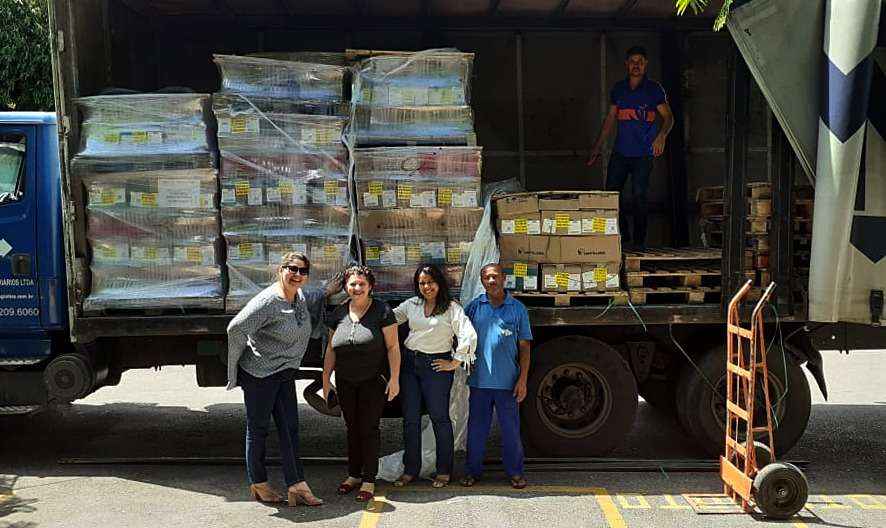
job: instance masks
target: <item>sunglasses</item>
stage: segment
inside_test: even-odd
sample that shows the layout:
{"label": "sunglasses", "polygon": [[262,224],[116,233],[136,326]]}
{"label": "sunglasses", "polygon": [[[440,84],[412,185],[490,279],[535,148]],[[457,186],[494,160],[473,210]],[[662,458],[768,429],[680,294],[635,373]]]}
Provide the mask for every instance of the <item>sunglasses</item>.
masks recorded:
{"label": "sunglasses", "polygon": [[301,267],[293,265],[283,265],[282,268],[294,274],[299,274],[303,276],[309,275],[309,267]]}

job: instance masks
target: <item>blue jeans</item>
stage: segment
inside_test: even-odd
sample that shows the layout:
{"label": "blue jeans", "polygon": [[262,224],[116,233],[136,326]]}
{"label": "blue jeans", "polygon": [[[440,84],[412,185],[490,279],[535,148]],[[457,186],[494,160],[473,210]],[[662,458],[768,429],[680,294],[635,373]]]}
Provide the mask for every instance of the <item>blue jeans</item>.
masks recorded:
{"label": "blue jeans", "polygon": [[273,374],[264,378],[257,378],[239,368],[237,380],[243,390],[246,409],[246,462],[249,479],[253,483],[267,482],[268,478],[265,463],[266,447],[270,418],[273,417],[279,437],[280,452],[285,482],[287,487],[304,480],[304,470],[299,454],[299,436],[298,407],[295,389],[294,372],[290,369]]}
{"label": "blue jeans", "polygon": [[512,390],[489,389],[470,387],[469,412],[467,434],[467,450],[466,475],[478,477],[482,474],[482,465],[485,453],[486,442],[491,427],[493,408],[497,414],[501,433],[503,466],[508,477],[520,476],[524,475],[524,455],[520,432],[519,407]]}
{"label": "blue jeans", "polygon": [[418,476],[421,468],[421,413],[423,400],[428,411],[434,431],[436,442],[436,467],[438,475],[450,475],[453,462],[454,442],[453,429],[449,413],[450,393],[454,376],[453,371],[441,372],[434,371],[431,362],[438,359],[452,360],[452,353],[436,354],[425,354],[413,351],[404,347],[400,372],[401,402],[404,418],[404,430],[405,446],[404,457],[405,475]]}
{"label": "blue jeans", "polygon": [[[607,172],[606,191],[619,191],[619,230],[625,243],[632,242],[638,246],[645,246],[648,220],[648,206],[647,195],[654,157],[650,156],[640,157],[626,157],[614,151],[610,156]],[[633,217],[633,239],[628,228],[626,213],[626,206],[627,202],[623,190],[629,176],[631,175],[633,203],[631,209]]]}

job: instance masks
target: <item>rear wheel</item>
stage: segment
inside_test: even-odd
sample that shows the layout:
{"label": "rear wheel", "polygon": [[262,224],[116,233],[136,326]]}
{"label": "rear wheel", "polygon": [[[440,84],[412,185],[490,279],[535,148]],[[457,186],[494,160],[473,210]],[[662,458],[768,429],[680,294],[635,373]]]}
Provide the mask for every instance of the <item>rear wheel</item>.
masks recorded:
{"label": "rear wheel", "polygon": [[618,445],[632,427],[637,409],[637,390],[635,380],[627,363],[615,349],[598,340],[581,336],[565,336],[547,342],[533,350],[533,362],[528,381],[528,394],[522,405],[521,414],[525,423],[524,431],[530,443],[537,451],[550,456],[585,456],[605,454]]}
{"label": "rear wheel", "polygon": [[[726,370],[725,347],[721,346],[707,352],[698,362],[700,373],[690,365],[685,366],[677,386],[677,414],[680,423],[706,453],[713,455],[722,454],[724,449],[726,404]],[[811,410],[811,396],[806,378],[800,366],[778,352],[771,352],[767,359],[769,371],[770,402],[773,409],[774,446],[778,455],[785,453],[797,443],[805,430]],[[765,408],[761,384],[758,384],[755,407],[755,426],[765,425]],[[711,390],[711,384],[717,391]]]}
{"label": "rear wheel", "polygon": [[786,463],[772,463],[762,468],[757,474],[753,483],[755,503],[764,515],[772,519],[783,520],[791,518],[804,507],[808,498],[808,482],[804,474],[796,466]]}

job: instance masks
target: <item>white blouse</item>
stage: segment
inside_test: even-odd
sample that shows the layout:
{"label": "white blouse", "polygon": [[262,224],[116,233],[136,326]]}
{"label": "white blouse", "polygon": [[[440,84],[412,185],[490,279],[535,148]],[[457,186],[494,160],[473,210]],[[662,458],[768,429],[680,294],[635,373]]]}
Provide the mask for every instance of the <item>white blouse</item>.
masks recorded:
{"label": "white blouse", "polygon": [[452,350],[453,338],[457,338],[458,344],[452,357],[467,365],[474,362],[477,343],[477,335],[470,321],[465,314],[463,308],[454,300],[443,314],[426,317],[424,310],[424,299],[414,295],[393,309],[398,325],[408,321],[410,330],[409,334],[405,341],[405,346],[410,349],[428,354],[446,353]]}

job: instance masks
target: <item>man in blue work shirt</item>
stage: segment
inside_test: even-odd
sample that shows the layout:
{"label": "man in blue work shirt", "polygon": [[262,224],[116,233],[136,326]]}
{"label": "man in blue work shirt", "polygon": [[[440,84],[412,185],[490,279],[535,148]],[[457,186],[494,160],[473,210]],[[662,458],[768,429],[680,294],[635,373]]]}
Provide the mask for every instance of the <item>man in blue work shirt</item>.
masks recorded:
{"label": "man in blue work shirt", "polygon": [[467,381],[470,388],[468,425],[466,474],[462,481],[463,486],[473,486],[482,473],[482,464],[494,408],[500,424],[504,468],[514,488],[521,489],[525,487],[523,446],[521,441],[518,405],[526,397],[532,336],[526,307],[504,290],[505,276],[500,264],[488,264],[481,269],[481,282],[486,292],[469,303],[464,310],[475,328],[478,338],[477,361]]}
{"label": "man in blue work shirt", "polygon": [[[606,190],[620,191],[619,227],[623,243],[641,249],[645,248],[648,212],[647,193],[654,159],[663,153],[667,137],[673,126],[674,121],[665,92],[660,84],[645,77],[648,63],[646,49],[640,46],[634,46],[627,50],[625,64],[628,76],[614,85],[610,93],[610,107],[587,164],[591,167],[600,158],[602,145],[611,134],[614,123],[618,123],[614,149],[610,157],[607,172]],[[633,238],[627,227],[625,204],[623,189],[629,176],[632,176],[633,212]],[[657,114],[661,115],[663,121],[660,131],[656,123]]]}

